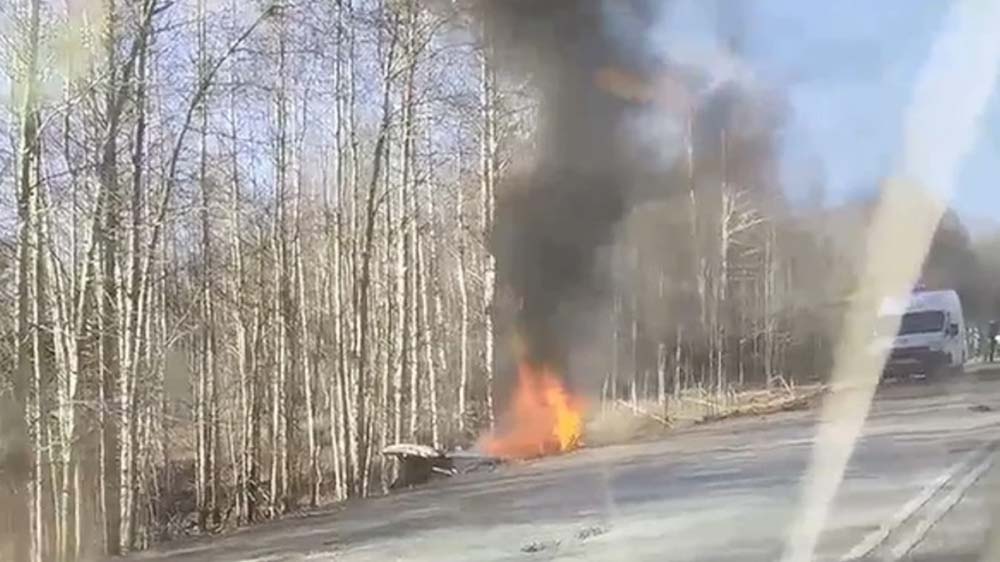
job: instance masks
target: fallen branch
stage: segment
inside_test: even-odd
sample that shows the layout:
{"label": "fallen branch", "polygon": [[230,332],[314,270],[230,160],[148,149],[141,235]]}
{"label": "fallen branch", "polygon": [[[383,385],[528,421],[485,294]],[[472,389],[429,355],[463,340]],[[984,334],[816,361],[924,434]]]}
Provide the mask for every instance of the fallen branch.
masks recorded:
{"label": "fallen branch", "polygon": [[725,412],[706,417],[703,422],[716,421],[733,417],[748,416],[757,416],[786,411],[790,411],[804,408],[811,404],[813,400],[826,392],[826,387],[818,387],[810,391],[796,395],[792,392],[782,396],[778,396],[766,401],[751,401],[746,404],[732,408]]}

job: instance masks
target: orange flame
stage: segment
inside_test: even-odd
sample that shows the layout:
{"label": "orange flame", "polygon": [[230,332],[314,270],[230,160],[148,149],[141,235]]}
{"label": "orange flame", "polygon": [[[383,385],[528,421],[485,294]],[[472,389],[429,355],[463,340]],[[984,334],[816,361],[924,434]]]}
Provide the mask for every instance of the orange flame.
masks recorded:
{"label": "orange flame", "polygon": [[518,380],[511,406],[501,420],[500,431],[488,436],[485,441],[484,448],[487,454],[503,458],[529,458],[566,452],[579,447],[583,424],[584,401],[570,393],[559,376],[548,367],[532,365],[523,361],[519,367]]}

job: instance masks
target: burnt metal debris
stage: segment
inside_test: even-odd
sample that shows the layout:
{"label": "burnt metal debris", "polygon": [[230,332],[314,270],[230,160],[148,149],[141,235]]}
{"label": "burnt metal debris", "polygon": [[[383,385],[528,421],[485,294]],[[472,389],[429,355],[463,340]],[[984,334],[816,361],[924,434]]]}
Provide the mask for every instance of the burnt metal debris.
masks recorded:
{"label": "burnt metal debris", "polygon": [[492,470],[503,461],[496,458],[482,455],[474,452],[460,451],[444,452],[426,445],[401,443],[388,446],[381,451],[383,455],[396,458],[399,464],[398,476],[389,488],[393,490],[406,489],[425,484],[433,480],[450,477],[466,473]]}

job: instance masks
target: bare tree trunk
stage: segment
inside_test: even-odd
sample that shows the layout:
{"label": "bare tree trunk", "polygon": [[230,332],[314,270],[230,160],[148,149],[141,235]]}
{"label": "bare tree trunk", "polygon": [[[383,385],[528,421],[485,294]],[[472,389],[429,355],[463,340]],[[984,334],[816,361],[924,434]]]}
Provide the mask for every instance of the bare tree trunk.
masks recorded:
{"label": "bare tree trunk", "polygon": [[[443,326],[440,321],[441,307],[441,295],[439,277],[432,273],[438,267],[438,255],[436,246],[442,235],[438,230],[433,197],[428,197],[428,225],[430,237],[429,250],[418,246],[419,269],[423,271],[422,306],[424,310],[425,332],[425,359],[427,367],[427,375],[428,405],[430,412],[431,438],[434,448],[440,447],[440,425],[438,406],[438,366],[435,362],[434,347],[439,350],[442,368],[446,365],[444,357]],[[433,294],[433,309],[429,308],[428,302],[429,298],[428,292]],[[425,252],[430,254],[425,260]]]}
{"label": "bare tree trunk", "polygon": [[102,220],[97,239],[101,249],[102,272],[101,277],[101,337],[102,443],[102,478],[101,493],[105,527],[105,549],[110,556],[121,553],[121,522],[120,501],[121,475],[119,470],[120,454],[119,430],[122,405],[119,394],[120,362],[118,312],[117,264],[119,227],[117,159],[118,114],[115,110],[117,103],[117,43],[114,29],[118,26],[115,0],[106,0],[105,48],[110,79],[105,104],[109,114],[109,122],[103,143],[99,169],[101,191],[105,193]]}
{"label": "bare tree trunk", "polygon": [[[49,224],[51,213],[46,212],[42,224],[43,242],[46,246],[47,267],[53,274],[54,282],[48,297],[51,303],[50,316],[55,324],[63,329],[53,331],[54,358],[58,375],[55,382],[58,453],[58,482],[53,481],[53,490],[59,490],[55,511],[56,529],[55,553],[58,560],[68,560],[73,557],[76,529],[72,510],[75,503],[73,472],[76,459],[74,453],[74,431],[76,411],[73,398],[76,393],[78,366],[76,359],[78,333],[67,300],[67,287],[52,259],[53,247]],[[39,185],[37,189],[44,190],[45,185]],[[53,461],[53,473],[57,467]],[[72,271],[77,271],[75,262]]]}
{"label": "bare tree trunk", "polygon": [[[253,475],[251,467],[257,462],[253,445],[254,428],[257,421],[253,416],[254,388],[249,372],[251,352],[247,326],[248,321],[244,308],[250,302],[246,297],[247,287],[241,240],[241,177],[239,159],[238,131],[236,113],[235,85],[230,88],[228,115],[229,120],[231,181],[230,188],[230,252],[234,269],[230,282],[230,299],[234,307],[233,318],[236,340],[235,348],[236,370],[239,387],[239,429],[238,440],[240,451],[237,461],[239,465],[235,482],[237,521],[249,523],[254,519],[251,513],[253,502],[251,491]],[[229,63],[230,82],[235,84],[237,73],[235,61]],[[236,17],[235,0],[230,5],[231,14]]]}
{"label": "bare tree trunk", "polygon": [[[399,218],[396,225],[389,225],[390,229],[395,231],[395,284],[393,296],[393,304],[397,310],[394,325],[393,350],[399,355],[395,360],[392,384],[393,398],[393,440],[398,443],[402,438],[403,404],[403,379],[414,366],[409,363],[409,348],[412,344],[413,335],[409,333],[410,324],[408,300],[410,295],[406,288],[409,275],[408,248],[409,231],[405,222],[413,218],[407,216],[408,198],[409,162],[406,158],[407,155],[404,148],[402,184],[397,190],[396,202]],[[403,111],[408,115],[409,107],[404,103]],[[389,210],[393,209],[390,203]]]}
{"label": "bare tree trunk", "polygon": [[[379,446],[383,449],[390,441],[399,442],[401,417],[400,405],[404,339],[401,302],[405,297],[403,282],[405,272],[402,256],[402,235],[403,221],[401,215],[403,191],[397,189],[393,195],[392,173],[385,173],[383,181],[385,212],[384,224],[383,257],[381,271],[386,286],[383,324],[385,344],[382,348],[380,374],[380,397],[382,401],[379,418]],[[380,472],[382,487],[386,490],[394,477],[394,466],[382,460]],[[391,163],[393,156],[391,134],[386,147],[385,159]]]}
{"label": "bare tree trunk", "polygon": [[[51,368],[48,351],[51,347],[52,328],[46,315],[49,308],[46,291],[47,273],[45,268],[43,228],[43,210],[41,202],[42,181],[41,152],[41,138],[36,136],[33,159],[35,187],[31,191],[30,211],[32,225],[31,246],[32,250],[31,265],[31,313],[32,381],[28,399],[28,430],[32,444],[33,460],[31,465],[30,490],[31,505],[29,511],[32,560],[39,562],[49,557],[51,551],[46,543],[46,528],[43,510],[45,455],[49,445],[43,437],[47,434],[48,418],[46,394]],[[37,112],[34,116],[36,132],[38,132]]]}
{"label": "bare tree trunk", "polygon": [[457,420],[459,432],[464,435],[467,410],[466,402],[468,393],[468,353],[469,343],[468,339],[469,331],[469,290],[466,278],[467,262],[467,237],[464,209],[464,190],[460,185],[457,191],[456,213],[458,220],[458,247],[457,280],[459,292],[460,317],[459,324],[459,381],[457,403]]}
{"label": "bare tree trunk", "polygon": [[365,206],[365,222],[361,260],[361,272],[357,298],[358,308],[356,334],[354,334],[358,373],[355,390],[356,398],[356,417],[358,421],[357,468],[355,487],[356,493],[363,496],[368,490],[368,449],[370,442],[366,387],[369,382],[369,368],[370,296],[371,274],[374,246],[377,190],[383,170],[385,154],[391,120],[391,98],[392,70],[397,40],[397,34],[394,29],[390,35],[390,43],[383,70],[382,116],[373,156],[373,168],[367,191]]}
{"label": "bare tree trunk", "polygon": [[278,81],[275,103],[277,138],[275,149],[275,201],[272,238],[274,300],[271,307],[275,329],[273,337],[275,372],[271,379],[271,449],[269,515],[273,519],[284,513],[287,487],[287,443],[285,430],[286,416],[286,383],[289,368],[286,305],[287,283],[286,266],[286,203],[287,107],[285,83],[285,61],[286,49],[284,21],[278,31]]}
{"label": "bare tree trunk", "polygon": [[774,257],[774,227],[768,227],[764,245],[764,266],[763,315],[764,319],[763,326],[763,356],[765,383],[767,388],[771,388],[774,378],[774,352],[775,348],[774,341],[776,326],[773,318],[774,314],[772,307],[775,274]]}
{"label": "bare tree trunk", "polygon": [[[435,421],[436,417],[435,404],[430,403],[436,400],[435,389],[431,388],[435,385],[436,375],[433,354],[433,336],[434,328],[432,322],[429,300],[430,284],[427,279],[429,272],[427,266],[425,242],[422,236],[418,235],[416,253],[416,264],[417,274],[419,278],[418,291],[420,295],[419,312],[420,323],[418,329],[419,338],[424,354],[424,362],[427,376],[424,382],[427,392],[429,412],[432,417],[431,427],[432,431],[432,444],[437,447],[438,438]],[[420,203],[416,203],[418,210]],[[419,209],[416,214],[419,216]]]}
{"label": "bare tree trunk", "polygon": [[[55,381],[56,432],[56,439],[58,443],[58,468],[53,460],[53,490],[58,490],[55,511],[56,538],[54,548],[56,559],[63,561],[70,560],[74,555],[76,529],[73,508],[76,504],[73,474],[76,458],[74,454],[75,398],[78,373],[77,352],[79,335],[69,301],[74,291],[70,288],[53,259],[53,239],[51,233],[51,213],[46,211],[42,224],[44,243],[47,247],[46,253],[47,267],[53,274],[48,297],[51,303],[50,316],[55,324],[63,329],[52,331],[55,368],[58,374]],[[69,270],[75,273],[78,266],[76,252],[77,243],[75,233],[78,224],[75,209],[71,221],[70,245],[74,253]],[[69,285],[75,285],[75,277],[70,276]],[[45,185],[41,183],[38,187],[45,194]],[[78,185],[74,177],[72,188],[76,190]]]}
{"label": "bare tree trunk", "polygon": [[721,200],[718,258],[718,269],[713,287],[713,335],[715,342],[713,346],[716,354],[715,364],[716,372],[716,393],[721,396],[728,382],[726,378],[726,367],[724,362],[727,332],[726,308],[728,297],[730,248],[732,236],[732,218],[736,211],[736,203],[731,195],[728,180],[728,135],[724,129],[721,134],[722,158]]}
{"label": "bare tree trunk", "polygon": [[334,495],[336,499],[344,499],[347,495],[345,458],[346,454],[346,424],[343,423],[346,369],[343,326],[345,321],[344,294],[342,275],[344,259],[343,254],[343,220],[346,204],[346,166],[348,162],[345,138],[348,114],[344,89],[344,19],[345,5],[338,4],[336,10],[336,28],[335,95],[336,127],[335,131],[336,157],[335,189],[337,206],[333,217],[331,250],[332,254],[332,313],[334,348],[334,372],[329,383],[329,424],[331,461],[334,483]]}
{"label": "bare tree trunk", "polygon": [[[198,430],[199,506],[198,524],[203,533],[208,531],[211,525],[218,525],[216,452],[217,430],[217,408],[216,391],[217,375],[215,333],[215,311],[212,282],[213,268],[212,230],[210,209],[212,204],[211,183],[207,176],[208,157],[207,148],[208,108],[204,98],[197,108],[200,122],[198,175],[201,199],[200,203],[202,271],[200,283],[201,325],[198,377]],[[197,4],[198,48],[198,69],[199,83],[207,79],[207,25],[204,0],[199,0]]]}
{"label": "bare tree trunk", "polygon": [[14,562],[34,561],[39,555],[32,547],[34,543],[30,521],[25,515],[31,513],[31,499],[29,491],[32,475],[31,443],[25,417],[32,376],[31,303],[30,289],[31,277],[30,248],[32,227],[31,204],[37,180],[34,174],[39,142],[36,97],[40,16],[39,0],[29,0],[26,7],[29,15],[24,55],[27,63],[23,76],[18,77],[21,83],[23,100],[19,112],[19,131],[17,161],[17,285],[16,364],[12,379],[12,393],[0,393],[0,477],[3,481],[0,487],[0,513],[2,517],[0,532],[0,553]]}
{"label": "bare tree trunk", "polygon": [[262,446],[264,421],[263,419],[266,394],[262,373],[262,347],[264,343],[263,329],[267,315],[263,291],[265,283],[265,269],[263,259],[267,256],[261,256],[261,261],[257,264],[258,274],[257,286],[262,293],[255,304],[251,327],[252,339],[249,348],[250,359],[248,368],[250,376],[249,388],[250,394],[250,412],[251,424],[249,428],[250,439],[248,494],[247,514],[251,521],[256,519],[262,491],[261,480],[263,458],[262,457]]}
{"label": "bare tree trunk", "polygon": [[[636,392],[637,378],[640,372],[638,349],[639,326],[638,317],[639,313],[638,298],[638,289],[633,285],[630,306],[630,351],[629,355],[630,367],[630,374],[632,382],[632,398],[634,407],[638,408]],[[630,265],[632,269],[637,275],[640,270],[638,252],[635,248],[631,248]]]}
{"label": "bare tree trunk", "polygon": [[[698,300],[698,314],[700,331],[694,334],[692,343],[705,336],[711,340],[711,332],[706,333],[709,323],[708,291],[709,275],[705,254],[702,247],[701,234],[702,230],[699,218],[699,208],[695,180],[695,161],[693,132],[694,122],[694,114],[689,114],[687,118],[685,140],[685,163],[688,194],[688,219],[690,231],[691,245],[692,267]],[[692,368],[696,365],[692,363],[685,373],[688,378],[693,376]],[[694,352],[688,356],[688,361],[694,361]],[[709,358],[711,362],[711,345]]]}
{"label": "bare tree trunk", "polygon": [[[313,392],[314,385],[312,368],[307,343],[309,336],[308,309],[306,291],[306,282],[303,263],[302,234],[303,178],[301,145],[297,143],[295,163],[296,183],[295,233],[293,247],[297,291],[298,325],[295,331],[296,341],[292,343],[297,349],[299,358],[297,362],[301,371],[305,405],[306,421],[310,506],[314,507],[318,506],[322,476],[319,465],[318,447],[316,441],[316,429]],[[305,135],[309,120],[308,95],[303,98],[302,120],[299,134],[300,144]]]}
{"label": "bare tree trunk", "polygon": [[666,416],[667,408],[666,373],[667,354],[666,343],[660,342],[657,347],[657,401],[662,415]]}
{"label": "bare tree trunk", "polygon": [[614,289],[612,310],[610,320],[612,327],[610,344],[611,348],[610,398],[613,405],[618,399],[618,389],[620,374],[621,361],[620,357],[621,339],[621,323],[622,309],[620,289]]}
{"label": "bare tree trunk", "polygon": [[420,399],[420,362],[418,358],[418,345],[423,345],[420,322],[421,287],[423,282],[419,260],[420,244],[418,225],[422,219],[414,180],[415,114],[414,101],[415,74],[417,65],[416,40],[416,20],[415,7],[412,0],[407,0],[404,8],[405,24],[404,53],[405,75],[402,96],[402,166],[401,189],[404,193],[403,222],[406,234],[405,271],[408,277],[408,293],[405,306],[408,325],[406,333],[408,374],[409,440],[416,441],[419,421]]}
{"label": "bare tree trunk", "polygon": [[[350,240],[349,251],[344,253],[345,271],[350,271],[351,277],[343,279],[350,285],[345,284],[344,302],[350,302],[350,312],[344,316],[345,341],[344,348],[345,366],[341,388],[342,392],[342,411],[347,461],[347,492],[356,496],[361,490],[362,466],[359,442],[361,438],[362,426],[358,417],[357,395],[361,373],[358,358],[358,339],[359,309],[358,297],[361,283],[360,253],[364,239],[360,224],[360,208],[362,196],[362,188],[360,178],[360,142],[357,123],[357,77],[355,71],[357,40],[353,23],[354,13],[354,0],[345,2],[350,20],[347,30],[348,53],[346,58],[348,86],[347,91],[347,137],[350,147],[350,197],[347,197]],[[346,299],[348,286],[350,287],[350,300]]]}
{"label": "bare tree trunk", "polygon": [[[496,152],[496,75],[491,63],[491,43],[487,36],[485,51],[481,58],[480,103],[482,114],[482,133],[480,143],[481,160],[480,165],[481,187],[480,223],[483,240],[487,239],[492,230],[495,210]],[[494,332],[496,275],[495,257],[489,251],[484,258],[483,268],[484,342],[484,370],[486,378],[486,408],[490,428],[494,425],[494,400],[495,336]]]}
{"label": "bare tree trunk", "polygon": [[141,263],[140,254],[143,248],[141,236],[145,209],[144,190],[144,179],[146,131],[146,94],[148,41],[141,41],[138,47],[135,96],[136,118],[132,155],[131,214],[132,221],[128,246],[129,258],[127,287],[128,297],[124,304],[127,313],[122,341],[124,353],[123,375],[120,389],[125,410],[122,414],[123,425],[119,440],[123,443],[121,463],[122,483],[120,491],[122,547],[127,550],[132,548],[135,529],[134,509],[135,505],[135,492],[138,484],[137,463],[139,408],[136,386],[144,347],[148,342],[143,336],[142,325],[149,312],[145,306],[147,295],[147,280],[141,277]]}
{"label": "bare tree trunk", "polygon": [[[282,513],[281,499],[285,444],[283,438],[282,421],[284,417],[284,380],[287,358],[285,354],[285,334],[281,309],[280,298],[276,298],[271,307],[272,319],[278,325],[274,338],[276,369],[275,375],[270,377],[271,409],[271,452],[269,482],[270,490],[268,511],[271,518],[275,518]],[[274,270],[273,274],[275,291],[279,293],[282,284],[277,227],[280,221],[276,220],[274,238],[273,236]]]}
{"label": "bare tree trunk", "polygon": [[683,326],[677,325],[676,339],[674,351],[674,359],[673,394],[675,398],[679,398],[681,393],[681,374],[682,364],[683,338],[684,331]]}

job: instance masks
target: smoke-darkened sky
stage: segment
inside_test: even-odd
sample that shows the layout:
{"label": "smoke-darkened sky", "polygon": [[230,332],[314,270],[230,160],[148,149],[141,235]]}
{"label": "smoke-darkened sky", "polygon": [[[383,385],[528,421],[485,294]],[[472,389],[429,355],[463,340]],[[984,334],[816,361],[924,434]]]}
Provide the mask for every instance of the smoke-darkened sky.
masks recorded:
{"label": "smoke-darkened sky", "polygon": [[[826,185],[826,203],[835,203],[873,190],[878,180],[891,172],[900,153],[903,121],[920,70],[948,13],[949,2],[898,0],[825,2],[821,3],[784,0],[737,2],[719,1],[722,6],[740,5],[743,39],[742,68],[734,68],[719,52],[719,16],[714,3],[697,0],[676,0],[661,20],[653,40],[676,57],[710,62],[721,73],[744,72],[768,87],[783,92],[791,109],[782,146],[782,158],[786,187],[793,199],[807,197],[809,184],[820,179]],[[1000,216],[1000,98],[995,93],[981,123],[982,133],[960,167],[953,204],[968,222]]]}

